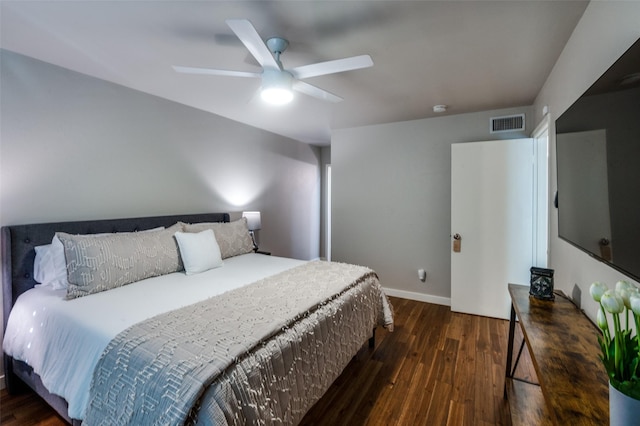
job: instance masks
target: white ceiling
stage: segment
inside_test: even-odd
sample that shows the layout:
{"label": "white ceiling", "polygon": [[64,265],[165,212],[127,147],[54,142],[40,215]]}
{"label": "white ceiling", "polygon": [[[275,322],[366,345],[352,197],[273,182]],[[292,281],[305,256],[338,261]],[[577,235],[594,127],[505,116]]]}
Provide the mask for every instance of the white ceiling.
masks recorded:
{"label": "white ceiling", "polygon": [[[200,109],[308,143],[323,145],[329,144],[332,129],[433,117],[433,105],[448,104],[447,115],[526,105],[531,105],[588,3],[584,1],[525,0],[513,1],[191,1],[0,1],[0,44],[2,48]],[[264,39],[278,35],[291,41],[282,58],[285,68],[368,53],[374,61],[374,67],[305,80],[345,99],[337,105],[298,94],[293,102],[285,107],[267,107],[255,95],[261,81],[254,79],[178,74],[170,66],[177,65],[260,72],[259,66],[224,21],[229,18],[249,18]]]}

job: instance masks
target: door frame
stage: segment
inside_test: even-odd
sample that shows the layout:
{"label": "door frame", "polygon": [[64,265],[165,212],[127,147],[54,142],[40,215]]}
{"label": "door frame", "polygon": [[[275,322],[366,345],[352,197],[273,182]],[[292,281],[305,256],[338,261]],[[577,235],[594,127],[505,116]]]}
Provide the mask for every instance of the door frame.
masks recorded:
{"label": "door frame", "polygon": [[325,257],[327,261],[331,261],[331,245],[332,219],[331,215],[332,207],[332,169],[331,164],[327,164],[325,168],[326,186],[326,195],[325,218]]}
{"label": "door frame", "polygon": [[536,266],[544,268],[548,267],[550,255],[550,209],[551,201],[549,197],[550,191],[550,154],[549,156],[550,117],[547,112],[531,134],[531,137],[534,141],[534,193],[533,244],[534,262]]}

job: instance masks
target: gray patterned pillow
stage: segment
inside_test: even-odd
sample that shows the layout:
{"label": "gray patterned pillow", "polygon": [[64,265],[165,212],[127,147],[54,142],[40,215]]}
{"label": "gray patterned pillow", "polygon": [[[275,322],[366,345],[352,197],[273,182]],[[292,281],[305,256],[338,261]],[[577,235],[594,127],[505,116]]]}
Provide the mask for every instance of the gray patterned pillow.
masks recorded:
{"label": "gray patterned pillow", "polygon": [[121,233],[94,235],[72,235],[60,232],[56,234],[64,246],[69,285],[67,289],[67,300],[115,288],[147,278],[163,275],[182,270],[183,268],[174,234],[183,229],[179,223],[166,229],[144,232]]}
{"label": "gray patterned pillow", "polygon": [[226,223],[207,223],[183,224],[185,232],[194,233],[201,232],[208,229],[212,229],[220,248],[222,259],[253,252],[253,243],[248,229],[246,217],[239,220]]}

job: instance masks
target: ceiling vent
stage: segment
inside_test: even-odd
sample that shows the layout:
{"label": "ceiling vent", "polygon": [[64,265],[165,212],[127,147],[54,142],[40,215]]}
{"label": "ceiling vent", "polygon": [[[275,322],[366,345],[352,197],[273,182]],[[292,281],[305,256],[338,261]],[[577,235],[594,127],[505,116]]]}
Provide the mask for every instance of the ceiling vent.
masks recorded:
{"label": "ceiling vent", "polygon": [[498,133],[518,131],[525,131],[525,114],[517,114],[508,116],[494,117],[490,118],[490,133]]}

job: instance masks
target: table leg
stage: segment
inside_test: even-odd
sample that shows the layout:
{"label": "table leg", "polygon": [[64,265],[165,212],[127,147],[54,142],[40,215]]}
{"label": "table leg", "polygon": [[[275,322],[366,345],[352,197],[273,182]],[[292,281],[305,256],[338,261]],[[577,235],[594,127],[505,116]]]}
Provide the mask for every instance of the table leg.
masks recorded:
{"label": "table leg", "polygon": [[511,310],[509,328],[509,334],[507,352],[506,369],[505,373],[504,394],[504,398],[507,399],[507,378],[511,378],[511,372],[513,352],[513,347],[515,330],[516,318],[516,313],[514,307],[512,303]]}

